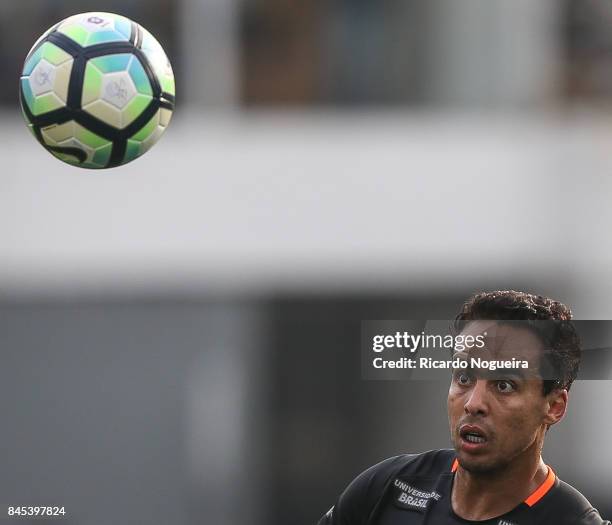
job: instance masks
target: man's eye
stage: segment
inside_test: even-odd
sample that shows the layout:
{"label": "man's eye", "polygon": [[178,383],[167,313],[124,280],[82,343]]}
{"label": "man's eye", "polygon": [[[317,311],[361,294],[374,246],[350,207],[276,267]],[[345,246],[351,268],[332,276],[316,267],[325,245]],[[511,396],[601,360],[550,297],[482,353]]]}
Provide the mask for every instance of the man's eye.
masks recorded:
{"label": "man's eye", "polygon": [[498,391],[503,393],[507,393],[515,391],[515,387],[513,383],[511,381],[505,380],[501,380],[497,382],[497,387]]}
{"label": "man's eye", "polygon": [[461,372],[457,374],[456,378],[456,382],[461,385],[464,386],[469,385],[471,381],[471,379],[469,375],[465,373]]}

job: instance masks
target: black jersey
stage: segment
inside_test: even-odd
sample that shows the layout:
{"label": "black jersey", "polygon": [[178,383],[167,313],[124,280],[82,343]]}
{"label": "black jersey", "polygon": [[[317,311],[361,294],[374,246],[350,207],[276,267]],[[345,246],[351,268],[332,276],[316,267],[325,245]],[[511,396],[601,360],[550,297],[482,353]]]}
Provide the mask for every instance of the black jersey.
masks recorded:
{"label": "black jersey", "polygon": [[458,465],[453,450],[437,450],[415,455],[403,455],[388,459],[370,468],[358,476],[340,496],[335,506],[319,521],[319,525],[464,525],[472,523],[483,525],[532,525],[536,524],[573,525],[611,525],[609,521],[603,521],[599,514],[578,491],[558,478],[550,467],[547,478],[530,496],[511,511],[493,519],[474,522],[463,519],[454,513],[450,498],[454,472]]}

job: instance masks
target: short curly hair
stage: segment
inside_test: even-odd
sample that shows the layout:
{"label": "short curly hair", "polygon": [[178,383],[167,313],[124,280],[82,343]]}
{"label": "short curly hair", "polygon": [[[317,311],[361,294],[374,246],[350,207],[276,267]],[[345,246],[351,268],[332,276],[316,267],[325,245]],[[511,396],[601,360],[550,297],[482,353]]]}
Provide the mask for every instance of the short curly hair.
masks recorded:
{"label": "short curly hair", "polygon": [[572,313],[569,307],[562,303],[544,296],[510,290],[479,293],[475,294],[464,303],[455,321],[455,330],[461,331],[466,321],[479,320],[522,321],[550,321],[550,323],[528,323],[529,327],[542,339],[548,349],[546,361],[550,370],[543,382],[543,394],[546,395],[557,388],[569,390],[578,373],[581,357],[580,341],[574,325],[571,321]]}

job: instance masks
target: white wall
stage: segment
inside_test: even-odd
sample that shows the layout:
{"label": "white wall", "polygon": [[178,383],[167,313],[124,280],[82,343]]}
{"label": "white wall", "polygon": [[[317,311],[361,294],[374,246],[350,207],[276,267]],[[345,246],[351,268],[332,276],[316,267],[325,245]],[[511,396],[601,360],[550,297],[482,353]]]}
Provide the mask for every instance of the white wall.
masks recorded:
{"label": "white wall", "polygon": [[237,118],[194,112],[179,114],[160,143],[149,154],[125,167],[107,171],[84,171],[52,159],[31,137],[16,115],[3,113],[0,123],[0,142],[4,154],[0,193],[0,291],[11,296],[86,292],[101,293],[156,290],[241,292],[320,287],[373,289],[441,285],[448,281],[481,275],[506,277],[514,275],[567,280],[586,289],[575,297],[585,317],[606,317],[612,315],[607,299],[612,251],[608,243],[612,157],[608,150],[612,127],[606,120],[587,117],[513,116],[407,113],[325,114],[252,114]]}

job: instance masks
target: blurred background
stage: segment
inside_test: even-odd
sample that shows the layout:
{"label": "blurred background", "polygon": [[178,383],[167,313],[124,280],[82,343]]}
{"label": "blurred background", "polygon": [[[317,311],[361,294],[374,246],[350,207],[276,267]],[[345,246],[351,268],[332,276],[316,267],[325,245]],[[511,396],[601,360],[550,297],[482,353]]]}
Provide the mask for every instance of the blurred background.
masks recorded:
{"label": "blurred background", "polygon": [[[359,362],[360,320],[453,318],[465,298],[477,290],[516,288],[549,295],[571,305],[578,319],[612,319],[612,206],[612,3],[601,0],[441,0],[417,1],[141,0],[5,0],[0,3],[0,152],[0,412],[2,416],[0,502],[18,505],[65,505],[69,524],[119,523],[247,525],[314,523],[356,473],[387,456],[449,446],[445,403],[446,383],[361,380]],[[69,15],[90,10],[114,11],[136,20],[158,37],[171,59],[177,78],[177,109],[168,133],[147,155],[124,168],[94,172],[75,169],[52,158],[29,135],[18,110],[17,81],[26,52],[45,29]],[[612,482],[611,419],[607,417],[612,383],[581,380],[573,387],[569,415],[547,438],[545,459],[563,479],[577,486],[608,517],[612,516],[609,487]]]}

